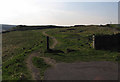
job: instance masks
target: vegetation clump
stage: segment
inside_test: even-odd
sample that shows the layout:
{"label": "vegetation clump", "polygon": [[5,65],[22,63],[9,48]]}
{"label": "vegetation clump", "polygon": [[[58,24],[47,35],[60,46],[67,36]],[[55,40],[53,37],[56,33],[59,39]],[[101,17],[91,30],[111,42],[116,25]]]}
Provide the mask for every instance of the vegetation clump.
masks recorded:
{"label": "vegetation clump", "polygon": [[44,78],[44,74],[45,70],[49,67],[51,67],[51,65],[47,64],[46,63],[44,60],[44,59],[36,57],[33,57],[32,61],[35,66],[40,69],[40,78],[43,79]]}

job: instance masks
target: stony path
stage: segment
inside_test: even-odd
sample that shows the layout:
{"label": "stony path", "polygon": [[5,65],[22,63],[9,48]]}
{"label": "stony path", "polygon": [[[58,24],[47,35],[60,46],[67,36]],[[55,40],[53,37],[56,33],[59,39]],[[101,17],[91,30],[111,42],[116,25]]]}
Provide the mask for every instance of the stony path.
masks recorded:
{"label": "stony path", "polygon": [[118,63],[107,61],[93,61],[89,62],[85,62],[71,63],[57,63],[55,67],[48,69],[46,71],[44,76],[44,80],[118,80]]}

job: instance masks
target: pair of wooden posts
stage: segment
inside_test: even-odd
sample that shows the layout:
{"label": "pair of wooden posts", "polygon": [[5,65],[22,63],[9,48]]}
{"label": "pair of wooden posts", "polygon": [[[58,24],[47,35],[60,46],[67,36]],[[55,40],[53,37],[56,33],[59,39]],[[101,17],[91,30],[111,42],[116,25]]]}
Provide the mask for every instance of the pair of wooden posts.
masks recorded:
{"label": "pair of wooden posts", "polygon": [[[47,36],[47,50],[51,49],[49,47],[49,36]],[[95,47],[95,34],[93,34],[93,45],[92,45],[94,49]]]}

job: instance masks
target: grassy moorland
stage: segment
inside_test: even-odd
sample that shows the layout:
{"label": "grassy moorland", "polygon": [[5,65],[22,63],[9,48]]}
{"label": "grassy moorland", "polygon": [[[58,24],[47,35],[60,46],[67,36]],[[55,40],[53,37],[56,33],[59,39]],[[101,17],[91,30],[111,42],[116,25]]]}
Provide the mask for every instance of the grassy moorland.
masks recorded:
{"label": "grassy moorland", "polygon": [[59,62],[68,62],[85,61],[116,61],[116,60],[118,53],[119,52],[114,52],[102,50],[96,50],[92,48],[92,35],[95,34],[108,34],[110,35],[114,33],[115,32],[120,32],[117,30],[112,28],[104,27],[88,26],[90,27],[75,27],[59,29],[54,29],[47,32],[48,34],[53,36],[56,37],[59,42],[57,46],[56,45],[55,49],[62,52],[56,52],[46,53],[45,56],[50,57],[54,59]]}
{"label": "grassy moorland", "polygon": [[[3,75],[2,74],[3,80],[10,80],[31,79],[31,75],[26,66],[26,64],[25,62],[27,57],[33,52],[41,51],[40,56],[44,56],[49,57],[57,61],[58,62],[68,62],[87,61],[116,61],[116,58],[118,54],[118,52],[114,52],[101,50],[96,50],[92,48],[92,34],[112,34],[115,32],[119,32],[119,31],[113,28],[103,27],[90,26],[86,27],[79,27],[63,28],[45,29],[48,30],[46,33],[52,36],[56,37],[57,41],[58,39],[58,44],[57,44],[52,52],[46,52],[46,37],[41,33],[45,30],[32,30],[18,31],[14,31],[6,33],[3,34],[3,38],[2,40],[3,44],[2,49],[3,47],[3,53],[2,57],[3,63],[2,69]],[[33,63],[36,67],[41,68],[40,71],[44,74],[45,69],[50,66],[44,63],[42,59],[38,58],[33,58]],[[50,40],[50,44],[51,46],[53,42],[51,38]],[[40,63],[43,67],[39,66]]]}

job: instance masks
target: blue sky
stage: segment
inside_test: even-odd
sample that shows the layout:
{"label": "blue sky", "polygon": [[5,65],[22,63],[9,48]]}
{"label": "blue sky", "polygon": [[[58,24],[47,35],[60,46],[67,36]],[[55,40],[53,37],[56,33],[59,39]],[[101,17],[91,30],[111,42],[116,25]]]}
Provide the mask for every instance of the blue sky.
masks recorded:
{"label": "blue sky", "polygon": [[[116,2],[74,2],[70,1],[62,2],[45,2],[41,0],[9,0],[7,4],[6,1],[7,0],[4,0],[3,3],[0,3],[1,6],[0,7],[2,12],[0,15],[0,23],[3,24],[15,24],[20,25],[18,24],[36,25],[51,25],[49,24],[56,25],[66,25],[83,24],[106,24],[111,22],[113,23],[117,23],[118,21],[118,3]],[[5,4],[7,5],[2,5]]]}
{"label": "blue sky", "polygon": [[[58,3],[59,7],[57,9],[60,11],[66,12],[68,14],[62,14],[64,13],[58,14],[56,14],[56,17],[54,16],[56,18],[60,21],[64,21],[64,24],[102,24],[111,23],[109,22],[117,23],[118,13],[118,3],[116,2],[66,2],[62,3]],[[65,22],[68,21],[70,22]]]}

